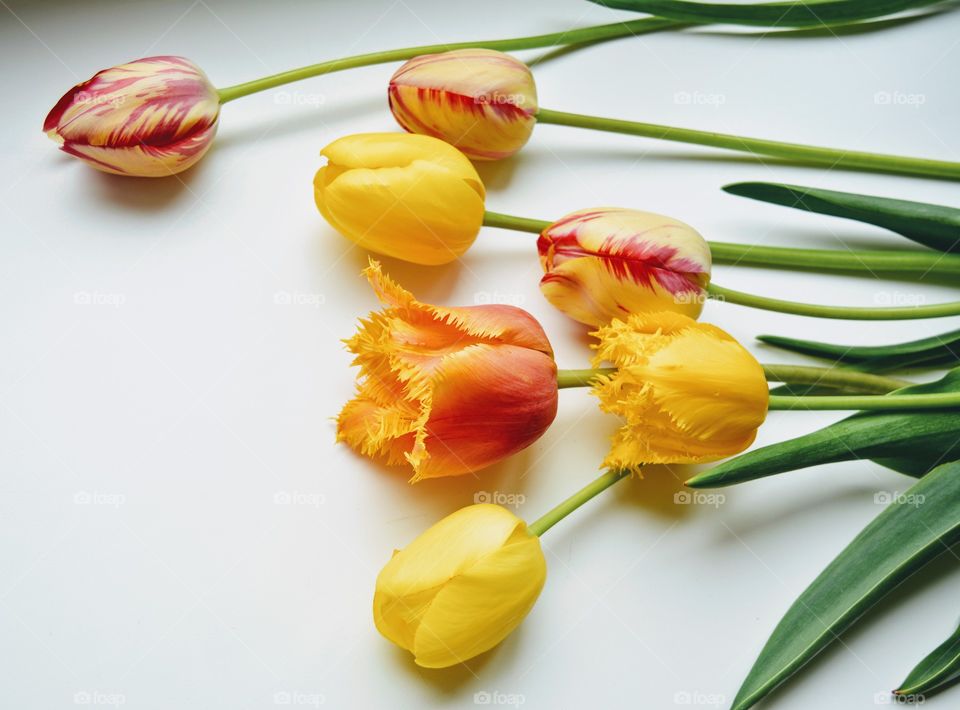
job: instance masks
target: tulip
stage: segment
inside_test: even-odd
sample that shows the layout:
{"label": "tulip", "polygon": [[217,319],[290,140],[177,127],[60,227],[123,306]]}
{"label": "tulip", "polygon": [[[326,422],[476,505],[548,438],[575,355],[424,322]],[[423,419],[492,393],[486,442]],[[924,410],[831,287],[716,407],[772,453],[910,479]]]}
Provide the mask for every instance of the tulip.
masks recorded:
{"label": "tulip", "polygon": [[624,320],[616,320],[598,329],[594,367],[610,361],[617,369],[597,376],[591,393],[599,398],[601,410],[621,416],[625,423],[613,438],[613,445],[603,465],[612,469],[636,469],[645,464],[680,464],[712,461],[741,452],[754,441],[757,430],[765,419],[770,397],[763,366],[741,345],[722,329],[667,310],[659,313],[635,314]]}
{"label": "tulip", "polygon": [[471,246],[483,221],[485,191],[482,181],[470,161],[448,143],[430,137],[388,133],[348,135],[328,145],[320,152],[329,162],[317,171],[314,181],[314,194],[317,207],[326,220],[339,232],[355,243],[374,252],[426,265],[438,265],[455,260]]}
{"label": "tulip", "polygon": [[543,229],[537,245],[544,274],[540,282],[541,291],[550,303],[577,321],[595,326],[635,313],[669,310],[697,319],[702,309],[710,277],[711,247],[696,230],[680,221],[656,214],[634,210],[607,208],[574,212]]}
{"label": "tulip", "polygon": [[691,129],[556,111],[538,106],[536,87],[528,67],[511,56],[492,50],[456,50],[419,56],[410,60],[393,75],[387,90],[390,108],[399,125],[408,131],[438,137],[456,146],[473,159],[488,160],[508,157],[519,151],[527,141],[536,122],[575,127],[699,145],[826,166],[960,180],[960,163],[812,146]]}
{"label": "tulip", "polygon": [[383,274],[378,263],[372,261],[364,273],[386,308],[362,320],[357,334],[346,342],[360,369],[356,396],[344,407],[338,419],[338,437],[364,456],[376,457],[391,465],[410,465],[414,480],[471,473],[493,464],[529,446],[543,434],[556,415],[558,395],[555,364],[550,343],[538,322],[523,309],[502,305],[445,308],[421,303]]}
{"label": "tulip", "polygon": [[525,523],[504,507],[488,504],[478,504],[461,509],[433,525],[402,550],[396,552],[377,577],[373,608],[376,629],[386,638],[412,653],[418,665],[430,668],[448,667],[468,660],[496,646],[521,623],[536,602],[546,579],[546,564],[538,537],[529,532]]}
{"label": "tulip", "polygon": [[200,68],[185,58],[172,56],[158,56],[141,59],[98,72],[90,79],[74,87],[62,97],[46,117],[43,130],[66,152],[105,172],[123,175],[147,177],[164,177],[184,171],[200,160],[209,148],[216,132],[220,103],[217,91]]}
{"label": "tulip", "polygon": [[404,64],[391,78],[388,91],[390,108],[400,125],[407,131],[446,139],[472,158],[490,160],[508,157],[522,148],[531,135],[536,120],[537,104],[536,87],[530,70],[524,63],[504,53],[485,49],[464,49],[417,57]]}

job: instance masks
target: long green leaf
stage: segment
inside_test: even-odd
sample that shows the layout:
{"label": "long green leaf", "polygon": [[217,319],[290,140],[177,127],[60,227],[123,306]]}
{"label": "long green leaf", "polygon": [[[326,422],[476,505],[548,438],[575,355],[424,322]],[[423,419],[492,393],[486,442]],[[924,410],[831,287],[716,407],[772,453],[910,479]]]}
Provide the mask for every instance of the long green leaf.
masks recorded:
{"label": "long green leaf", "polygon": [[[910,412],[861,412],[809,434],[754,450],[719,464],[687,481],[685,485],[695,488],[723,487],[816,465],[866,458],[908,475],[921,476],[943,461],[960,457],[960,409]],[[960,391],[960,367],[935,382],[915,385],[897,390],[899,394]]]}
{"label": "long green leaf", "polygon": [[960,677],[960,627],[955,633],[921,661],[909,674],[895,694],[901,696],[926,697],[950,685]]}
{"label": "long green leaf", "polygon": [[759,335],[758,340],[790,351],[846,363],[852,363],[856,369],[881,372],[912,367],[950,365],[960,362],[960,329],[918,340],[879,346],[858,346],[842,345],[771,335]]}
{"label": "long green leaf", "polygon": [[612,8],[642,12],[665,18],[687,22],[729,24],[771,27],[815,27],[843,24],[887,16],[907,10],[933,5],[940,0],[819,0],[815,2],[782,2],[743,4],[691,2],[684,0],[590,0],[598,4]]}
{"label": "long green leaf", "polygon": [[939,466],[900,496],[860,533],[796,600],[773,632],[741,687],[733,703],[732,710],[745,710],[753,706],[825,648],[874,604],[917,570],[960,539],[960,461]]}
{"label": "long green leaf", "polygon": [[748,198],[822,214],[850,219],[875,225],[892,231],[928,247],[945,252],[960,253],[960,210],[954,207],[776,183],[756,182],[744,182],[723,186],[726,192]]}

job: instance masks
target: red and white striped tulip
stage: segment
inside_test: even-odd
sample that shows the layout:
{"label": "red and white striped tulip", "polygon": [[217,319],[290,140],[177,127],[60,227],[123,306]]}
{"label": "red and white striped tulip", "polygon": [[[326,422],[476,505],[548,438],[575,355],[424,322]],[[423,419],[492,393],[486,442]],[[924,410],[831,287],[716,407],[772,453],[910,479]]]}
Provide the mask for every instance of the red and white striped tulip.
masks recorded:
{"label": "red and white striped tulip", "polygon": [[687,224],[671,218],[643,211],[615,208],[596,208],[574,212],[546,227],[538,240],[538,250],[544,273],[540,283],[542,294],[556,307],[577,321],[594,326],[599,326],[634,313],[669,311],[695,318],[701,313],[711,270],[711,252],[708,244],[700,234]]}
{"label": "red and white striped tulip", "polygon": [[43,129],[67,153],[83,160],[98,170],[121,175],[148,177],[164,177],[184,171],[196,163],[209,148],[216,132],[220,103],[218,92],[200,68],[185,58],[173,56],[155,56],[141,59],[100,71],[90,79],[75,86],[62,97],[46,117]]}
{"label": "red and white striped tulip", "polygon": [[535,125],[538,106],[535,83],[529,68],[517,59],[498,51],[483,49],[461,49],[438,54],[422,55],[407,62],[391,77],[388,94],[391,111],[401,126],[409,132],[429,135],[451,143],[472,159],[493,160],[508,157],[522,148],[529,138]]}

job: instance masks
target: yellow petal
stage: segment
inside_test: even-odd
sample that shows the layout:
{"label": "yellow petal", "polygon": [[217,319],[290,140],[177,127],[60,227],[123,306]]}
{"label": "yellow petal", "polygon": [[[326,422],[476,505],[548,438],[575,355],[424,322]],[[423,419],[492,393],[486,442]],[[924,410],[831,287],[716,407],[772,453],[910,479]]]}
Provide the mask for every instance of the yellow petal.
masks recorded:
{"label": "yellow petal", "polygon": [[467,158],[452,147],[436,139],[402,134],[365,134],[343,138],[327,146],[322,152],[329,162],[317,172],[314,183],[316,205],[326,220],[339,232],[359,245],[374,252],[426,265],[447,263],[462,255],[473,243],[483,221],[485,192],[481,180]]}

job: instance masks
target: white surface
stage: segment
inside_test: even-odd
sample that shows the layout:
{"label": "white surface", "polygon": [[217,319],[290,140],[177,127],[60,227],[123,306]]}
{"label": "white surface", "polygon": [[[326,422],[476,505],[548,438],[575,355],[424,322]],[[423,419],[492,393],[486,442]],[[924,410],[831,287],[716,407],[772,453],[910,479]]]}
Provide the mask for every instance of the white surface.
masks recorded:
{"label": "white surface", "polygon": [[[340,341],[376,302],[358,273],[366,257],[327,227],[313,206],[311,183],[322,145],[349,132],[396,129],[385,104],[385,85],[395,66],[374,67],[312,80],[225,106],[215,148],[184,180],[138,181],[102,175],[58,152],[39,130],[45,113],[66,89],[101,68],[152,53],[192,57],[221,86],[318,60],[389,47],[537,33],[630,17],[578,1],[451,3],[426,0],[272,3],[181,2],[157,3],[14,3],[0,10],[0,51],[3,55],[2,318],[0,437],[0,705],[11,708],[69,708],[84,700],[133,708],[267,708],[281,702],[332,707],[473,707],[475,693],[513,694],[528,708],[671,707],[680,702],[728,704],[769,633],[794,598],[879,510],[876,492],[905,490],[909,480],[869,463],[822,467],[726,490],[722,506],[673,504],[684,471],[652,471],[645,481],[622,483],[546,535],[549,584],[525,624],[496,650],[459,669],[423,671],[374,631],[370,609],[374,577],[393,550],[482,490],[524,496],[520,514],[531,520],[593,477],[613,427],[583,391],[563,392],[557,422],[538,444],[480,476],[408,486],[404,472],[383,469],[335,445],[332,418],[352,393],[354,372]],[[535,68],[543,106],[812,143],[960,160],[956,74],[960,12],[871,34],[778,38],[713,30],[621,40],[556,58]],[[718,187],[737,180],[773,180],[957,204],[957,186],[944,182],[787,167],[722,157],[719,152],[541,125],[519,158],[481,168],[493,210],[546,218],[593,205],[635,206],[681,217],[715,240],[824,246],[900,246],[900,238],[877,229],[727,196]],[[950,631],[956,616],[957,565],[944,559],[771,698],[775,708],[871,708]],[[583,367],[589,356],[580,330],[540,298],[533,236],[486,229],[461,263],[433,270],[385,260],[389,272],[426,301],[465,305],[490,296],[521,304],[543,321],[562,367]],[[945,287],[719,267],[715,281],[735,288],[817,302],[869,305],[921,296],[931,302],[957,297]],[[747,342],[763,331],[861,344],[909,339],[958,327],[958,319],[886,324],[829,323],[711,303],[703,315]],[[764,427],[758,445],[809,431],[843,415],[775,412]],[[929,705],[956,705],[956,689]],[[792,359],[757,346],[767,361]],[[878,91],[900,98],[878,104]]]}

